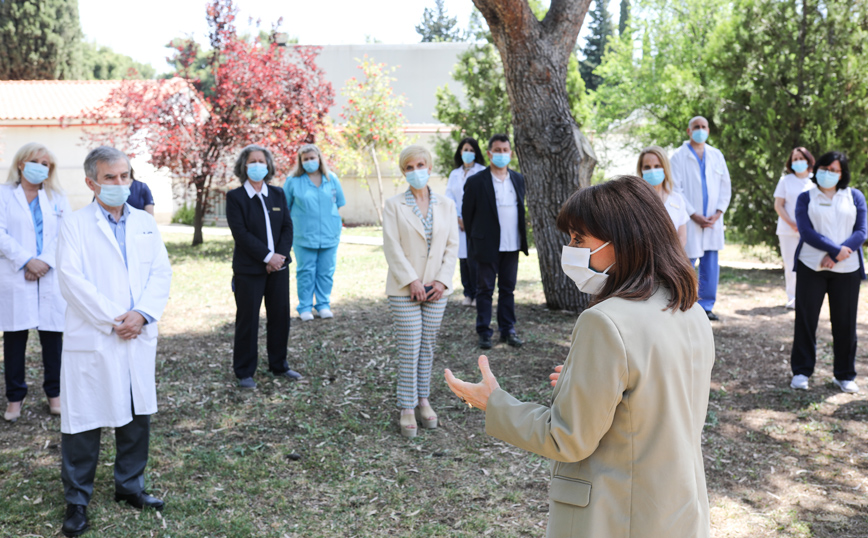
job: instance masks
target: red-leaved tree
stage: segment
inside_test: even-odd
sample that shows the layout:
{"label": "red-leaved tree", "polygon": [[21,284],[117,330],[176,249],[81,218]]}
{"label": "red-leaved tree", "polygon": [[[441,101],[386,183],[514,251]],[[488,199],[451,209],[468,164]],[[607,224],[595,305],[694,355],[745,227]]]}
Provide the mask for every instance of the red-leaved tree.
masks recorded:
{"label": "red-leaved tree", "polygon": [[242,40],[237,34],[234,22],[237,12],[232,0],[212,0],[207,7],[211,51],[208,55],[210,80],[204,92],[202,82],[192,76],[199,53],[197,44],[191,40],[175,43],[175,63],[181,67],[179,77],[158,81],[124,81],[90,117],[94,122],[106,126],[87,135],[90,143],[109,143],[132,154],[147,153],[152,165],[169,171],[195,191],[194,246],[203,243],[202,224],[214,189],[232,181],[232,165],[240,149],[251,143],[261,144],[274,152],[276,169],[282,173],[287,172],[300,144],[315,141],[323,132],[323,124],[334,98],[334,90],[314,61],[319,48],[298,46],[286,48]]}

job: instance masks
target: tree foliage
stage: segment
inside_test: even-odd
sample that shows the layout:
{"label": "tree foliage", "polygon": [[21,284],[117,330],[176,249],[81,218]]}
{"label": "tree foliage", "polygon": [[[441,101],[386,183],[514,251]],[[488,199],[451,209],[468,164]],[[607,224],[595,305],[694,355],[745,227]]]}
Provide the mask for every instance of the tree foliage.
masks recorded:
{"label": "tree foliage", "polygon": [[868,74],[864,68],[868,60],[868,5],[850,0],[739,0],[733,3],[717,0],[647,0],[636,4],[629,34],[613,42],[598,71],[605,80],[596,93],[599,128],[616,124],[636,137],[641,144],[678,145],[684,140],[687,123],[692,116],[703,115],[710,121],[711,144],[724,151],[733,182],[733,201],[726,217],[730,234],[734,232],[747,242],[776,244],[773,192],[792,147],[803,145],[818,154],[834,149],[849,153],[854,185],[863,185],[868,149],[863,118],[868,116]]}
{"label": "tree foliage", "polygon": [[611,18],[607,8],[607,0],[595,0],[595,6],[591,13],[591,20],[589,25],[590,33],[582,50],[584,58],[579,65],[581,76],[588,90],[595,91],[603,79],[599,74],[595,73],[595,69],[600,65],[608,43],[613,34],[613,28]]}
{"label": "tree foliage", "polygon": [[81,47],[82,36],[79,21],[77,0],[0,0],[0,67],[0,80],[43,80],[76,79],[80,77]]}
{"label": "tree foliage", "polygon": [[115,128],[90,134],[95,141],[111,143],[132,153],[146,152],[154,167],[166,169],[194,190],[196,199],[193,245],[202,243],[202,222],[211,202],[212,191],[233,181],[231,170],[236,154],[246,145],[257,142],[274,152],[277,174],[286,174],[300,144],[313,141],[322,131],[328,108],[333,103],[333,90],[315,63],[316,47],[295,47],[285,50],[275,45],[266,46],[239,38],[233,23],[237,12],[232,0],[213,0],[206,6],[211,46],[209,72],[213,74],[214,84],[208,96],[195,86],[193,76],[199,52],[195,47],[180,46],[176,54],[184,78],[155,81],[125,81],[94,114],[94,120],[111,125],[120,117],[123,122]]}
{"label": "tree foliage", "polygon": [[[377,212],[379,224],[382,224],[382,211],[384,204],[384,187],[382,179],[381,162],[402,146],[404,141],[403,126],[404,120],[401,111],[405,103],[405,97],[393,94],[392,83],[395,79],[390,75],[396,70],[395,66],[390,67],[366,56],[359,61],[358,67],[362,72],[362,79],[350,78],[340,93],[348,100],[340,116],[345,122],[343,129],[343,139],[345,147],[349,150],[343,163],[344,167],[355,171],[362,182],[368,189]],[[378,183],[378,200],[366,181],[373,171],[376,175]]]}
{"label": "tree foliage", "polygon": [[99,45],[93,42],[83,41],[82,46],[81,69],[81,77],[86,80],[110,80],[132,78],[142,78],[149,79],[154,78],[156,71],[150,64],[144,64],[137,62],[130,57],[116,52],[108,47]]}
{"label": "tree foliage", "polygon": [[456,28],[457,24],[457,17],[449,17],[444,4],[444,0],[435,0],[435,4],[434,8],[425,8],[423,12],[423,17],[421,23],[415,27],[417,33],[422,36],[421,42],[449,42],[461,40],[461,32]]}

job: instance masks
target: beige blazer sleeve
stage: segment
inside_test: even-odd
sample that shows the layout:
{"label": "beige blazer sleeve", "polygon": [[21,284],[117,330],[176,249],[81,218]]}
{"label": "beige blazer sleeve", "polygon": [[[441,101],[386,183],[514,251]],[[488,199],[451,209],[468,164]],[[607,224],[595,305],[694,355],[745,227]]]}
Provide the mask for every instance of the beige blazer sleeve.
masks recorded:
{"label": "beige blazer sleeve", "polygon": [[444,206],[447,210],[441,212],[440,218],[435,222],[435,233],[440,232],[436,228],[442,226],[448,230],[447,238],[441,265],[434,279],[444,284],[449,291],[453,288],[452,282],[458,255],[459,243],[459,232],[457,222],[457,212],[454,203],[449,199],[445,197],[438,197],[438,203]]}
{"label": "beige blazer sleeve", "polygon": [[389,267],[389,271],[399,283],[399,287],[407,286],[414,281],[421,278],[417,273],[403,249],[400,238],[400,228],[403,224],[397,197],[392,197],[385,202],[383,214],[383,249]]}
{"label": "beige blazer sleeve", "polygon": [[571,348],[554,391],[551,407],[519,401],[504,391],[499,389],[492,393],[486,409],[486,432],[517,447],[557,461],[576,462],[588,458],[596,449],[601,439],[611,426],[616,408],[620,402],[628,380],[627,358],[625,346],[615,325],[607,315],[594,309],[587,309],[580,315],[573,333]]}

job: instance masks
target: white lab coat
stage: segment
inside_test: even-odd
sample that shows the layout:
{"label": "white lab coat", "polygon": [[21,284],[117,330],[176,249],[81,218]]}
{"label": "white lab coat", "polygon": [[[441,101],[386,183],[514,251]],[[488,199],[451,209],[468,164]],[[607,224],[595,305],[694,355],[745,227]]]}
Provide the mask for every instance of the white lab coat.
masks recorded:
{"label": "white lab coat", "polygon": [[[50,199],[44,190],[40,189],[37,196],[43,219],[43,248],[40,255],[36,256],[36,236],[32,214],[23,189],[20,185],[5,184],[0,186],[0,294],[2,301],[0,312],[0,331],[17,331],[31,329],[59,332],[63,331],[66,303],[61,295],[58,284],[55,257],[59,226],[64,215],[70,216],[71,209],[65,196],[56,192]],[[26,281],[23,266],[32,258],[37,258],[52,267],[39,281]]]}
{"label": "white lab coat", "polygon": [[[670,159],[675,191],[681,194],[685,201],[688,214],[703,213],[701,174],[698,161],[688,146],[690,142],[686,141],[673,154]],[[725,213],[731,200],[731,180],[723,153],[706,143],[703,158],[706,163],[706,178],[708,194],[707,216],[712,216],[718,209]],[[723,216],[710,228],[702,228],[692,220],[687,221],[687,241],[685,248],[688,257],[692,259],[702,257],[705,251],[720,250],[724,248],[724,227]]]}
{"label": "white lab coat", "polygon": [[[155,361],[158,329],[157,324],[168,301],[172,271],[166,250],[153,217],[143,211],[131,208],[126,224],[127,268],[110,225],[95,202],[66,218],[60,232],[57,259],[61,292],[68,303],[61,368],[61,432],[71,434],[103,427],[119,427],[132,421],[131,398],[137,415],[156,414]],[[116,317],[129,311],[131,295],[135,309],[150,315],[156,321],[145,325],[141,334],[133,340],[122,340],[113,330]]]}
{"label": "white lab coat", "polygon": [[[455,203],[457,214],[461,218],[465,183],[467,179],[471,176],[484,170],[487,167],[475,162],[469,170],[465,172],[463,166],[455,169],[450,174],[448,180],[445,195]],[[465,231],[459,229],[459,244],[458,259],[467,259],[467,248],[466,235]]]}

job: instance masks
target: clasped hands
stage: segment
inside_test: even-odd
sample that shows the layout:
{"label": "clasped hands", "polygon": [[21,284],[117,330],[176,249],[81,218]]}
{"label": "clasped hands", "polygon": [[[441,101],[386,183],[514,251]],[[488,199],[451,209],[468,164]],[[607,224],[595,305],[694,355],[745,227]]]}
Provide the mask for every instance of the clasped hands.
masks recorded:
{"label": "clasped hands", "polygon": [[51,267],[46,263],[38,259],[34,258],[29,260],[25,266],[26,271],[24,276],[26,281],[37,281],[49,271]]}
{"label": "clasped hands", "polygon": [[823,268],[830,269],[834,268],[835,264],[839,262],[843,261],[849,258],[853,251],[848,246],[842,246],[839,252],[836,257],[836,260],[833,260],[829,254],[826,254],[821,261],[820,266]]}
{"label": "clasped hands", "polygon": [[698,224],[699,224],[701,228],[709,228],[714,226],[718,219],[722,216],[722,212],[718,209],[713,216],[707,217],[704,216],[699,213],[695,213],[689,217]]}
{"label": "clasped hands", "polygon": [[283,266],[287,257],[277,253],[274,253],[269,261],[266,265],[266,269],[267,273],[271,273],[280,270]]}
{"label": "clasped hands", "polygon": [[134,339],[141,333],[146,320],[141,314],[135,311],[129,311],[114,319],[120,323],[113,327],[115,332],[121,339],[128,340]]}
{"label": "clasped hands", "polygon": [[[423,286],[422,282],[418,279],[410,283],[410,296],[412,300],[421,302],[430,301],[436,301],[442,298],[445,291],[445,285],[442,283],[436,280],[424,285]],[[431,287],[432,289],[426,293],[425,287]]]}

